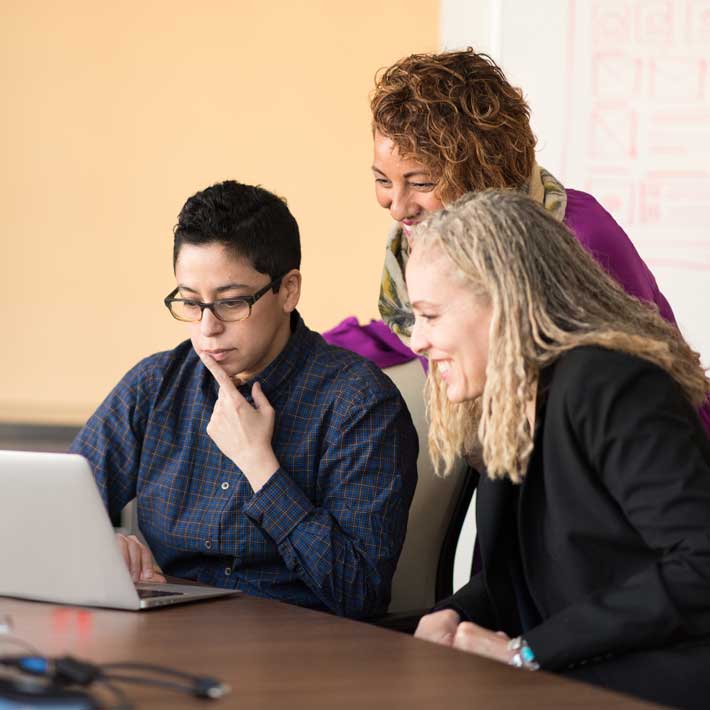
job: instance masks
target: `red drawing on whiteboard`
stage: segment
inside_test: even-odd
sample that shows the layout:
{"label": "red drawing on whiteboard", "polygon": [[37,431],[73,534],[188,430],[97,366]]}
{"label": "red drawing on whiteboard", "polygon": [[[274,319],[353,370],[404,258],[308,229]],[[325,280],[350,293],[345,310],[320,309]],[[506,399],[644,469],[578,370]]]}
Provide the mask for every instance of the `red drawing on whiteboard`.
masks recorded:
{"label": "red drawing on whiteboard", "polygon": [[594,41],[596,45],[609,46],[620,46],[627,45],[631,40],[630,30],[632,26],[630,5],[622,0],[607,4],[597,3],[594,8],[593,28],[594,32]]}
{"label": "red drawing on whiteboard", "polygon": [[647,183],[640,186],[639,215],[641,223],[657,223],[660,221],[661,213],[660,203],[661,199],[661,187],[659,184]]}
{"label": "red drawing on whiteboard", "polygon": [[710,0],[690,0],[688,6],[686,32],[689,41],[700,44],[704,43],[706,46],[710,39]]}
{"label": "red drawing on whiteboard", "polygon": [[637,154],[637,119],[635,111],[627,108],[604,108],[598,107],[591,113],[591,137],[590,141],[591,155],[596,159],[613,159],[617,161],[623,158],[635,158]]}
{"label": "red drawing on whiteboard", "polygon": [[[710,250],[710,229],[697,232],[697,226],[703,224],[707,218],[708,198],[710,194],[710,173],[704,173],[678,170],[680,171],[656,171],[648,174],[639,186],[639,215],[641,223],[647,226],[668,228],[670,234],[677,234],[688,244],[689,237],[694,233],[693,240]],[[688,229],[694,230],[688,233]]]}
{"label": "red drawing on whiteboard", "polygon": [[637,41],[643,44],[656,45],[661,49],[665,49],[674,39],[674,10],[672,0],[639,0],[636,5],[636,35]]}
{"label": "red drawing on whiteboard", "polygon": [[705,61],[700,57],[666,58],[660,59],[652,59],[649,63],[649,74],[650,78],[649,97],[655,102],[697,102],[703,99],[706,68]]}
{"label": "red drawing on whiteboard", "polygon": [[627,100],[636,97],[641,93],[642,63],[640,59],[630,58],[627,54],[620,52],[596,53],[592,58],[593,82],[593,93],[596,99],[600,100],[619,99]]}

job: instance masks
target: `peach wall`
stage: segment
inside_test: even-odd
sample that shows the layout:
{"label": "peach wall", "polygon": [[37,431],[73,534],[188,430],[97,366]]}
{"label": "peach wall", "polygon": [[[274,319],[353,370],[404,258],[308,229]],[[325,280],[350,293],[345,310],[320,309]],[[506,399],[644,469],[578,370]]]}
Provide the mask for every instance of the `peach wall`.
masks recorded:
{"label": "peach wall", "polygon": [[171,320],[160,301],[174,284],[171,267],[171,229],[187,195],[226,177],[259,184],[287,197],[302,231],[304,288],[301,310],[311,328],[326,329],[350,313],[365,319],[374,317],[388,216],[374,202],[369,166],[371,159],[368,100],[375,70],[412,51],[435,51],[438,37],[438,2],[434,0],[342,3],[323,0],[259,3],[170,1],[106,3],[71,0],[59,5],[43,2],[4,2],[0,30],[6,62],[0,80],[4,107],[0,120],[4,146],[0,180],[0,205],[2,213],[0,311],[4,332],[0,376],[0,421],[82,422],[129,367],[146,354],[169,348],[187,336],[182,326]]}

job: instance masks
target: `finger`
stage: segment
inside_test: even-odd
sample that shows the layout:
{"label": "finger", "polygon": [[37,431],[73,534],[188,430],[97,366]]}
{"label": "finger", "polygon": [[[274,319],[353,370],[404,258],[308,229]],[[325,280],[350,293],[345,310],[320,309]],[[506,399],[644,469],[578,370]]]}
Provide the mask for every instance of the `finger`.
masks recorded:
{"label": "finger", "polygon": [[253,408],[235,386],[228,392],[224,387],[220,387],[218,395],[213,412],[213,416],[219,412],[221,412],[223,416],[227,413],[236,411],[237,412],[246,407]]}
{"label": "finger", "polygon": [[219,388],[218,400],[226,404],[230,409],[237,408],[237,409],[248,404],[247,400],[241,393],[236,386],[232,384],[231,388],[227,390],[224,386]]}
{"label": "finger", "polygon": [[150,550],[145,546],[139,543],[138,539],[136,537],[135,542],[140,545],[140,553],[141,571],[140,578],[144,581],[151,580],[153,577],[155,564]]}
{"label": "finger", "polygon": [[157,584],[162,583],[162,584],[166,583],[166,578],[155,564],[151,569],[152,575],[150,578],[145,578],[143,575],[140,580],[143,583],[152,583]]}
{"label": "finger", "polygon": [[437,628],[429,636],[429,640],[437,644],[451,646],[453,643],[455,634],[453,630],[449,630]]}
{"label": "finger", "polygon": [[455,632],[455,637],[454,642],[455,644],[461,641],[469,643],[480,640],[481,636],[477,627],[469,622],[461,622],[458,626]]}
{"label": "finger", "polygon": [[496,660],[506,661],[508,653],[507,646],[507,640],[496,633],[482,627],[470,623],[465,626],[461,624],[458,629],[454,640],[454,647]]}
{"label": "finger", "polygon": [[456,634],[453,639],[452,644],[453,648],[470,652],[476,652],[470,640],[466,637],[460,634]]}
{"label": "finger", "polygon": [[118,546],[127,568],[130,573],[130,555],[128,549],[128,543],[125,536],[119,533],[116,534],[116,539]]}
{"label": "finger", "polygon": [[480,653],[479,644],[480,646],[480,639],[473,628],[460,624],[455,633],[452,644],[455,648],[471,651],[476,653]]}
{"label": "finger", "polygon": [[131,540],[129,536],[128,541],[128,547],[131,560],[131,573],[134,581],[139,581],[142,573],[142,545],[135,540]]}
{"label": "finger", "polygon": [[205,366],[214,377],[219,387],[218,402],[227,400],[238,407],[248,404],[247,400],[243,396],[239,391],[237,387],[225,370],[210,356],[204,353],[199,353],[199,357]]}
{"label": "finger", "polygon": [[236,387],[229,376],[216,360],[207,354],[199,352],[198,354],[204,366],[208,369],[215,379],[220,387],[228,392],[237,391]]}
{"label": "finger", "polygon": [[153,583],[165,584],[167,581],[165,576],[159,572],[157,568],[153,570],[153,577],[149,581]]}
{"label": "finger", "polygon": [[454,633],[449,632],[444,634],[443,634],[437,642],[441,645],[452,646],[454,642]]}
{"label": "finger", "polygon": [[134,582],[139,580],[141,572],[141,556],[139,544],[128,536],[125,540],[127,555],[127,560],[129,571]]}

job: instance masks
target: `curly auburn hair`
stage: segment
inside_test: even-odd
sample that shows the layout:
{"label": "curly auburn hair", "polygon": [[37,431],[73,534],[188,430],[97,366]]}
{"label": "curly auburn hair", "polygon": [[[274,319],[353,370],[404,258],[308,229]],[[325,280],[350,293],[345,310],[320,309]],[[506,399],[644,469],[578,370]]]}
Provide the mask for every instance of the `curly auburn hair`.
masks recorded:
{"label": "curly auburn hair", "polygon": [[657,364],[677,382],[692,405],[699,408],[710,392],[710,383],[698,356],[674,326],[663,319],[656,308],[629,295],[576,240],[566,227],[532,200],[516,191],[489,190],[467,195],[418,225],[413,258],[432,262],[431,249],[440,249],[448,258],[453,277],[458,279],[476,296],[493,305],[485,385],[481,397],[459,403],[450,403],[438,367],[431,366],[426,386],[427,409],[430,421],[429,448],[437,473],[444,475],[454,469],[461,455],[482,454],[489,477],[522,481],[533,446],[533,435],[526,416],[526,405],[534,398],[540,371],[574,347],[593,345],[627,353]]}
{"label": "curly auburn hair", "polygon": [[450,202],[467,192],[490,188],[523,188],[528,182],[534,165],[536,140],[529,123],[530,110],[520,90],[510,84],[499,66],[488,55],[476,53],[470,46],[467,50],[437,54],[414,54],[398,61],[376,78],[376,87],[371,102],[373,129],[390,138],[405,159],[416,159],[428,167],[437,181],[437,195],[445,202]]}

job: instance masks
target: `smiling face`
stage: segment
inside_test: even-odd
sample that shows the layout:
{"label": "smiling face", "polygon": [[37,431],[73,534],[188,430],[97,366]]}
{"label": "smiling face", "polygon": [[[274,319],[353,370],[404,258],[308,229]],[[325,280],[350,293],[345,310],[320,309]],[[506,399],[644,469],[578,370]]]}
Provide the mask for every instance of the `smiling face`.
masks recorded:
{"label": "smiling face", "polygon": [[[200,321],[187,324],[195,352],[210,354],[230,376],[245,381],[262,371],[284,348],[290,335],[290,315],[298,303],[301,279],[298,270],[292,270],[285,276],[277,294],[270,290],[253,305],[251,315],[245,320],[237,322],[224,322],[217,319],[209,309],[205,309]],[[176,297],[210,303],[216,300],[252,295],[271,281],[271,277],[254,269],[249,260],[236,257],[220,243],[209,243],[204,245],[182,244],[174,267],[179,290]]]}
{"label": "smiling face", "polygon": [[378,204],[390,212],[393,219],[399,223],[408,239],[412,228],[426,217],[428,213],[441,209],[443,204],[435,192],[436,183],[429,169],[421,163],[412,159],[403,159],[393,141],[375,130],[374,139],[374,160],[372,168],[375,181],[375,191]]}
{"label": "smiling face", "polygon": [[482,394],[485,386],[488,357],[489,334],[493,308],[488,298],[474,294],[455,272],[455,267],[439,246],[427,245],[419,248],[415,247],[407,265],[406,276],[408,291],[415,317],[410,346],[416,353],[428,355],[445,384],[448,399],[453,403],[474,399]]}

